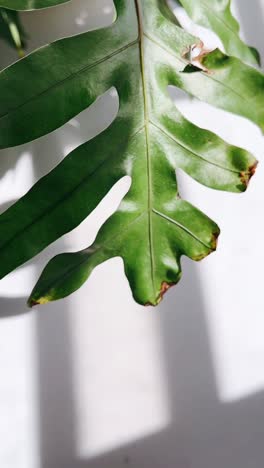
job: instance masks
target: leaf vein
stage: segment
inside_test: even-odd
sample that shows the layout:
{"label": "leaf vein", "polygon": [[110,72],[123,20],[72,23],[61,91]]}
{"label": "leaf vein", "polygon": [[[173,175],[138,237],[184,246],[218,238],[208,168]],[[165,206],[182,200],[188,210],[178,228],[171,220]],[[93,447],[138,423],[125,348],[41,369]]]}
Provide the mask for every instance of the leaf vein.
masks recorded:
{"label": "leaf vein", "polygon": [[[198,153],[189,148],[182,143],[170,134],[156,124],[152,121],[150,121],[151,124],[166,136],[172,140],[185,150],[197,157],[203,161],[209,164],[231,173],[240,174],[240,171],[237,171],[223,166],[214,162],[208,160],[202,156]],[[250,172],[246,172],[247,175]]]}
{"label": "leaf vein", "polygon": [[175,225],[184,231],[198,242],[210,250],[212,250],[212,247],[200,239],[190,230],[180,223],[166,215],[153,208],[153,210],[152,211],[157,215]]}
{"label": "leaf vein", "polygon": [[109,60],[120,53],[126,50],[134,45],[138,43],[138,39],[129,43],[125,46],[117,50],[105,57],[97,61],[92,64],[85,66],[78,70],[61,80],[55,83],[51,86],[39,93],[33,96],[19,105],[15,107],[11,108],[6,112],[0,115],[0,120],[6,117],[12,113],[18,110],[46,94],[50,91],[62,85],[66,82],[74,78],[78,75],[94,68],[100,64]]}

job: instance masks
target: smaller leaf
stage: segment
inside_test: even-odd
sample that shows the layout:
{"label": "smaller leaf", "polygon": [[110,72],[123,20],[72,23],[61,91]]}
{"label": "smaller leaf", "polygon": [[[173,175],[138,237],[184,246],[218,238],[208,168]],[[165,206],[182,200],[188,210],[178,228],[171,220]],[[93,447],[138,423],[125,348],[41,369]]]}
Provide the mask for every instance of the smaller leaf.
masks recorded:
{"label": "smaller leaf", "polygon": [[13,11],[2,8],[0,8],[0,37],[2,38],[11,45],[17,49],[19,57],[24,57],[24,50],[23,50],[26,45],[26,35],[23,27],[20,20],[19,15],[17,11]]}
{"label": "smaller leaf", "polygon": [[23,10],[29,10],[27,11],[38,9],[42,9],[62,4],[63,3],[69,2],[71,0],[0,0],[0,7],[3,7],[12,10],[22,11]]}
{"label": "smaller leaf", "polygon": [[241,39],[239,35],[240,28],[238,22],[232,15],[230,6],[231,4],[230,0],[180,0],[180,2],[194,22],[208,28],[216,33],[222,41],[227,54],[238,58],[253,65],[260,64],[260,55],[256,49],[245,44]]}

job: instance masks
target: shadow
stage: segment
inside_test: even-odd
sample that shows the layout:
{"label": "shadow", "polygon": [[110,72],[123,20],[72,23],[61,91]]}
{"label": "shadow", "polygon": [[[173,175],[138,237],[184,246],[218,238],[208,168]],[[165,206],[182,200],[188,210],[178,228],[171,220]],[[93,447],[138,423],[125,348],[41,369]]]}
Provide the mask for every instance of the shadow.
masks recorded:
{"label": "shadow", "polygon": [[264,53],[263,32],[263,21],[264,19],[263,4],[261,4],[261,0],[256,0],[250,4],[249,4],[248,0],[240,0],[236,2],[239,14],[242,33],[249,44],[257,48],[260,54],[263,62]]}
{"label": "shadow", "polygon": [[183,463],[180,467],[208,468],[212,466],[216,468],[228,467],[237,468],[259,468],[263,465],[264,449],[260,439],[264,429],[264,391],[244,399],[227,404],[223,403],[219,399],[210,343],[207,328],[204,301],[195,271],[195,266],[189,262],[185,264],[183,282],[173,291],[169,294],[160,308],[161,326],[161,332],[163,337],[165,361],[167,365],[168,384],[170,393],[172,420],[172,424],[167,433],[167,443],[170,438],[170,450],[172,450],[176,441],[180,441],[178,448],[182,454]]}
{"label": "shadow", "polygon": [[[170,424],[164,431],[134,442],[119,449],[90,461],[83,461],[81,466],[89,468],[101,468],[112,466],[119,467],[128,465],[143,468],[183,468],[200,467],[198,460],[192,458],[193,448],[192,443],[199,444],[199,435],[204,427],[211,431],[214,427],[215,422],[213,418],[214,408],[218,406],[216,385],[204,313],[204,307],[202,294],[195,266],[192,262],[184,259],[183,272],[183,278],[179,284],[168,292],[159,307],[160,329],[163,349],[165,372],[169,397],[169,409],[171,420]],[[202,468],[212,467],[205,458]],[[204,440],[208,445],[208,432],[204,430]],[[205,454],[209,452],[206,448]]]}
{"label": "shadow", "polygon": [[64,300],[61,302],[47,307],[45,311],[36,310],[36,347],[38,359],[38,367],[37,371],[38,385],[39,411],[39,435],[41,468],[66,468],[74,466],[74,410],[73,387],[72,351],[68,311]]}
{"label": "shadow", "polygon": [[[14,169],[15,169],[25,149],[25,145],[22,146],[13,148],[9,148],[1,151],[0,174],[0,181],[1,183],[1,179],[5,176],[5,174]],[[29,151],[29,147],[27,144],[27,152]]]}
{"label": "shadow", "polygon": [[[45,310],[38,308],[34,309],[35,332],[35,348],[37,356],[36,365],[36,377],[38,393],[38,416],[39,426],[38,430],[39,442],[39,454],[41,462],[41,468],[49,468],[51,459],[54,466],[67,468],[70,459],[72,434],[74,433],[72,412],[74,407],[72,392],[72,356],[70,334],[70,328],[68,322],[68,311],[67,303],[61,302],[47,306]],[[37,180],[55,167],[63,158],[62,141],[65,136],[66,142],[74,136],[70,132],[66,136],[67,130],[65,125],[61,131],[57,131],[48,136],[36,140],[32,145],[32,160],[35,176]],[[64,240],[60,239],[39,254],[34,260],[34,267],[38,278],[46,263],[57,253],[64,250]]]}
{"label": "shadow", "polygon": [[[194,422],[206,424],[206,415],[210,415],[212,406],[216,403],[216,392],[203,312],[202,301],[199,285],[192,266],[189,262],[185,267],[185,278],[180,285],[167,295],[160,307],[161,331],[164,347],[165,362],[167,366],[168,385],[171,405],[172,424],[167,430],[124,446],[89,460],[78,460],[75,453],[76,443],[75,436],[74,385],[73,378],[71,333],[67,301],[61,301],[35,310],[36,342],[39,416],[39,433],[41,468],[118,467],[129,465],[144,468],[161,468],[161,458],[166,466],[188,468],[188,444],[189,428]],[[0,298],[1,317],[9,317],[29,312],[25,304],[26,298],[12,299]],[[42,258],[36,260],[36,268],[40,269]]]}
{"label": "shadow", "polygon": [[204,302],[194,265],[187,261],[184,267],[184,277],[181,283],[167,295],[159,309],[161,330],[171,408],[171,424],[163,431],[152,436],[144,438],[92,459],[73,464],[71,468],[105,468],[111,466],[120,467],[128,465],[143,468],[215,468],[231,467],[236,468],[262,468],[264,455],[263,439],[264,423],[264,392],[257,393],[247,398],[230,403],[223,403],[219,400],[207,329]]}
{"label": "shadow", "polygon": [[[160,306],[159,312],[170,404],[171,423],[165,430],[117,448],[90,459],[77,460],[74,455],[75,440],[72,406],[74,402],[72,396],[73,384],[69,376],[62,375],[61,369],[70,370],[65,358],[60,349],[56,364],[48,362],[50,358],[54,362],[54,356],[58,354],[57,340],[48,352],[45,346],[45,335],[43,341],[43,368],[48,367],[44,373],[45,379],[53,378],[52,386],[49,379],[49,388],[43,389],[42,403],[47,402],[43,407],[42,418],[46,419],[44,438],[48,436],[50,443],[45,446],[48,458],[44,458],[42,468],[101,468],[131,466],[143,468],[223,468],[223,466],[235,468],[262,468],[263,464],[264,450],[262,441],[264,426],[264,392],[258,393],[242,400],[229,403],[221,403],[218,395],[206,323],[204,303],[194,265],[187,261],[184,268],[185,274],[181,284],[169,293]],[[55,413],[57,417],[55,424],[56,434],[51,423]],[[58,401],[60,391],[65,399],[64,403]],[[41,333],[49,335],[49,327]],[[72,360],[68,350],[65,357]],[[64,337],[66,331],[63,324],[62,331]],[[57,330],[62,326],[58,319]],[[64,435],[66,422],[68,426]],[[42,374],[41,381],[45,384]]]}
{"label": "shadow", "polygon": [[0,319],[7,318],[15,317],[26,314],[30,311],[26,304],[26,297],[17,297],[13,298],[7,297],[0,297]]}
{"label": "shadow", "polygon": [[[38,362],[39,411],[41,453],[41,468],[102,468],[112,466],[116,468],[129,465],[144,468],[160,468],[167,467],[191,468],[193,461],[189,454],[195,450],[191,446],[194,442],[208,444],[208,440],[215,428],[215,419],[221,411],[218,399],[204,314],[203,301],[194,265],[187,261],[184,267],[184,280],[166,296],[159,309],[161,333],[166,371],[170,405],[171,425],[163,431],[118,448],[91,459],[77,459],[75,451],[77,446],[75,427],[74,390],[70,328],[65,301],[49,305],[44,310],[38,309],[36,314]],[[206,468],[210,466],[205,456],[204,465],[195,464],[197,468]],[[204,454],[208,454],[208,449],[204,449]]]}

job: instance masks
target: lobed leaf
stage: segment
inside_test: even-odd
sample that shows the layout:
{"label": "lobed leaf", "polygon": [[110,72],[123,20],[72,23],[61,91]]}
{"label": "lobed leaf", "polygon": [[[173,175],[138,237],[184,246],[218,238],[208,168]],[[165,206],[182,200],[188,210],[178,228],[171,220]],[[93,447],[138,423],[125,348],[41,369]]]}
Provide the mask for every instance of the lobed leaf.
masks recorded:
{"label": "lobed leaf", "polygon": [[164,0],[115,0],[117,15],[115,22],[109,27],[58,41],[42,48],[0,73],[0,148],[22,144],[55,130],[87,107],[112,86],[116,88],[119,98],[119,110],[115,121],[101,134],[73,151],[52,171],[43,178],[20,200],[0,216],[0,278],[34,256],[55,240],[73,229],[90,214],[114,184],[125,175],[131,176],[132,182],[131,188],[115,214],[104,224],[93,245],[81,252],[57,256],[46,267],[31,295],[29,305],[46,302],[64,297],[79,288],[97,265],[112,257],[119,256],[123,258],[125,271],[135,298],[141,304],[157,304],[170,286],[177,283],[181,276],[180,256],[185,255],[194,260],[199,260],[215,250],[219,229],[213,221],[179,196],[175,172],[179,167],[199,182],[211,188],[239,193],[245,190],[256,166],[256,160],[249,152],[229,144],[213,133],[196,126],[185,119],[169,98],[167,85],[175,85],[200,99],[249,119],[264,129],[264,76],[257,70],[241,62],[238,58],[229,57],[218,50],[200,55],[195,65],[190,61],[188,51],[201,41],[181,29]]}

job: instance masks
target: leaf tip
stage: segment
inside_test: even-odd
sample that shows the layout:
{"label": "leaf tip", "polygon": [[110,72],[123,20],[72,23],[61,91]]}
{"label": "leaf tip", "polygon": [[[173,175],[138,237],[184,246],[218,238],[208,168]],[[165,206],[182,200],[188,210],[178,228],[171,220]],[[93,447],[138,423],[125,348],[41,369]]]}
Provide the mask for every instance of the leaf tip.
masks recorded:
{"label": "leaf tip", "polygon": [[18,54],[18,57],[21,59],[25,57],[25,52],[22,48],[18,48],[17,50]]}
{"label": "leaf tip", "polygon": [[173,282],[169,283],[165,281],[164,280],[161,284],[160,290],[158,295],[156,299],[152,302],[147,302],[143,305],[146,307],[150,306],[154,307],[160,304],[164,296],[169,290],[171,288],[177,284],[177,282]]}
{"label": "leaf tip", "polygon": [[211,251],[213,252],[217,250],[219,237],[220,235],[220,229],[218,228],[217,230],[212,233],[211,244]]}
{"label": "leaf tip", "polygon": [[30,296],[27,302],[28,307],[32,308],[39,305],[44,305],[51,301],[49,297],[42,297],[38,299],[35,299],[31,296]]}
{"label": "leaf tip", "polygon": [[243,185],[244,189],[245,190],[246,190],[249,184],[251,179],[254,175],[256,171],[258,165],[258,161],[255,161],[248,169],[248,171],[241,171],[240,174],[240,179]]}
{"label": "leaf tip", "polygon": [[171,288],[177,284],[176,282],[169,283],[164,281],[165,282],[162,282],[160,291],[157,304],[158,303],[159,304],[162,300],[164,296],[169,290]]}
{"label": "leaf tip", "polygon": [[40,304],[36,301],[30,298],[29,298],[27,302],[27,306],[30,308],[32,308]]}

